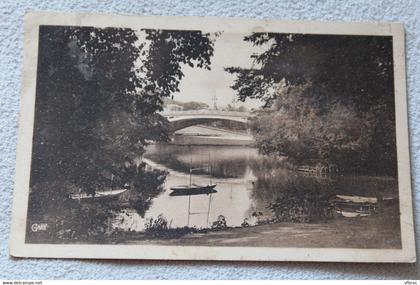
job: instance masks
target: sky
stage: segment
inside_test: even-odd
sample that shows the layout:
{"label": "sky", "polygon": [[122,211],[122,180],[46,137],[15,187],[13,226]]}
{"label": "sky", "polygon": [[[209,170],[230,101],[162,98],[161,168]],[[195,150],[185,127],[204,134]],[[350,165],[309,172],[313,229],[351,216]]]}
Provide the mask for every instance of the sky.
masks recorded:
{"label": "sky", "polygon": [[247,107],[248,109],[257,108],[263,104],[260,100],[250,100],[243,103],[236,100],[235,91],[229,87],[233,84],[236,76],[223,70],[226,67],[243,67],[248,68],[252,67],[252,62],[250,55],[255,52],[261,52],[262,48],[253,47],[251,43],[243,41],[245,34],[223,32],[216,40],[214,47],[214,55],[211,59],[211,70],[196,68],[192,68],[187,65],[182,65],[182,72],[186,75],[182,79],[179,86],[180,92],[174,93],[174,100],[183,101],[196,101],[203,102],[213,107],[213,96],[216,95],[218,108],[223,107],[229,104],[236,107],[243,106]]}

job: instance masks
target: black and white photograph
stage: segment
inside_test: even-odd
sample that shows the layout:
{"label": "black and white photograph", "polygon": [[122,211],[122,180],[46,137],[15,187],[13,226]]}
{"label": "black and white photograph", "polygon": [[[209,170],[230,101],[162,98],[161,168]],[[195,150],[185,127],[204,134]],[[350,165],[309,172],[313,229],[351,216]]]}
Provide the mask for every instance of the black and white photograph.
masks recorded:
{"label": "black and white photograph", "polygon": [[[31,49],[25,59],[27,89],[22,90],[23,102],[20,113],[26,132],[19,134],[18,165],[27,178],[21,179],[17,170],[14,215],[18,211],[23,219],[14,218],[14,234],[19,233],[20,241],[14,247],[17,256],[64,257],[66,248],[79,248],[85,253],[68,253],[72,257],[259,260],[397,261],[415,261],[411,210],[411,197],[408,153],[398,150],[408,148],[404,87],[404,58],[396,58],[404,44],[394,34],[403,30],[373,25],[364,30],[357,26],[314,25],[301,23],[296,31],[290,28],[294,23],[270,22],[222,20],[185,19],[179,22],[169,19],[132,17],[124,24],[124,17],[107,21],[93,21],[57,20],[60,16],[50,23],[44,18],[25,35],[35,35],[35,41],[27,41],[24,49]],[[141,254],[149,248],[167,250],[168,254]],[[141,248],[137,255],[127,254],[128,248]],[[99,255],[89,253],[89,245],[94,245],[96,253],[104,248]],[[30,246],[32,250],[19,250],[19,243]],[[34,252],[38,245],[44,252]],[[119,252],[119,246],[130,246]],[[59,247],[61,253],[53,253]]]}

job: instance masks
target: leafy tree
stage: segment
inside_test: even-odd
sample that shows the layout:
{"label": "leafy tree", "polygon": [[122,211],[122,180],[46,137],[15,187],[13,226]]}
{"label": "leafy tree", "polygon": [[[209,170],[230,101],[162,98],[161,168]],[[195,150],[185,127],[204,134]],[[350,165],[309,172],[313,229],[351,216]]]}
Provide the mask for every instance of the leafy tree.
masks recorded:
{"label": "leafy tree", "polygon": [[[360,149],[348,155],[355,159],[363,151],[365,157],[360,166],[364,171],[378,173],[394,173],[396,168],[394,95],[393,77],[392,38],[383,36],[355,36],[255,33],[243,39],[255,46],[266,46],[266,51],[250,56],[254,63],[253,68],[247,69],[231,67],[225,70],[238,76],[232,88],[237,91],[238,99],[244,101],[251,97],[263,100],[265,109],[273,108],[274,112],[271,116],[279,116],[273,125],[282,124],[279,130],[285,131],[290,138],[294,137],[295,144],[281,143],[283,133],[272,130],[260,131],[257,145],[262,152],[283,153],[299,160],[306,156],[310,159],[315,158],[322,162],[326,156],[333,160],[334,153],[347,152],[350,142],[359,140]],[[368,134],[355,135],[355,127],[340,132],[343,139],[331,140],[334,135],[325,134],[320,138],[318,133],[321,127],[326,132],[328,128],[333,132],[338,129],[343,120],[336,125],[332,122],[327,122],[328,115],[332,121],[344,107],[347,115],[347,120],[356,119],[355,126],[361,121],[366,120]],[[317,146],[317,138],[322,140],[318,142],[329,147],[322,147],[321,151],[312,148]],[[295,97],[288,102],[285,95]],[[306,148],[304,154],[298,149]],[[260,123],[267,124],[261,118]],[[289,120],[283,121],[285,115]],[[367,148],[361,146],[368,144]],[[298,129],[304,127],[309,129]]]}
{"label": "leafy tree", "polygon": [[240,112],[247,112],[248,111],[246,107],[242,106],[238,107],[237,111]]}
{"label": "leafy tree", "polygon": [[140,216],[144,217],[146,210],[150,207],[152,203],[152,199],[164,191],[163,184],[165,182],[167,173],[166,171],[156,170],[146,171],[146,163],[142,163],[139,165],[128,165],[121,169],[119,179],[123,181],[128,181],[128,186],[129,184],[132,191],[128,192],[127,197],[122,197],[122,200],[128,200],[132,208],[136,210]]}
{"label": "leafy tree", "polygon": [[186,64],[192,67],[204,68],[210,70],[210,60],[214,53],[213,46],[213,41],[210,34],[204,34],[200,31],[181,31],[159,30],[146,29],[146,38],[150,43],[148,51],[142,51],[142,56],[146,57],[138,71],[146,75],[142,77],[144,82],[142,88],[148,99],[156,105],[161,106],[163,102],[163,98],[171,96],[173,93],[179,91],[178,87],[181,79],[184,75],[181,69],[181,64]]}
{"label": "leafy tree", "polygon": [[[136,31],[124,28],[107,28],[52,26],[40,26],[40,32],[35,117],[33,144],[30,203],[29,212],[35,215],[58,212],[63,204],[68,202],[68,193],[80,190],[94,195],[96,189],[105,187],[110,182],[103,173],[107,171],[119,177],[118,181],[125,185],[120,172],[126,165],[132,165],[138,157],[144,153],[144,148],[149,141],[164,141],[168,139],[168,124],[166,119],[155,112],[162,109],[162,98],[170,96],[176,90],[183,75],[181,70],[182,64],[210,69],[210,59],[213,54],[213,42],[208,34],[203,34],[199,31],[176,31],[150,30]],[[144,34],[145,41],[139,38]]]}
{"label": "leafy tree", "polygon": [[187,102],[183,103],[183,110],[197,110],[208,109],[209,107],[208,105],[204,103],[191,101],[192,102]]}
{"label": "leafy tree", "polygon": [[[309,84],[297,86],[291,86],[281,89],[276,93],[277,99],[270,111],[263,112],[252,120],[250,125],[257,145],[262,153],[269,155],[274,153],[280,156],[288,156],[296,164],[316,164],[320,162],[336,164],[339,169],[348,171],[358,169],[366,161],[369,148],[369,143],[373,127],[375,123],[371,113],[367,112],[358,114],[354,111],[354,107],[336,102],[330,104],[329,110],[322,111],[311,104],[313,98],[305,96],[305,92],[311,88]],[[266,124],[269,120],[272,124]]]}
{"label": "leafy tree", "polygon": [[168,108],[168,105],[176,105],[182,107],[183,110],[193,110],[208,109],[209,107],[209,105],[205,103],[201,102],[192,101],[186,102],[178,101],[170,99],[164,99],[164,108]]}

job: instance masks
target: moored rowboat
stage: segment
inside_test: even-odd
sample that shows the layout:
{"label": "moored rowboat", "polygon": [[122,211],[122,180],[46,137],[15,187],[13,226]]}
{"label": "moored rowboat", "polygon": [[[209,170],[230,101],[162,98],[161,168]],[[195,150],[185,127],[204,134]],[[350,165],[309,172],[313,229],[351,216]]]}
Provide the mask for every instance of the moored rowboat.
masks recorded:
{"label": "moored rowboat", "polygon": [[170,193],[170,196],[195,195],[206,194],[216,193],[217,192],[214,188],[216,187],[216,184],[213,184],[202,186],[194,184],[190,184],[192,185],[179,186],[175,186],[170,188],[173,192]]}

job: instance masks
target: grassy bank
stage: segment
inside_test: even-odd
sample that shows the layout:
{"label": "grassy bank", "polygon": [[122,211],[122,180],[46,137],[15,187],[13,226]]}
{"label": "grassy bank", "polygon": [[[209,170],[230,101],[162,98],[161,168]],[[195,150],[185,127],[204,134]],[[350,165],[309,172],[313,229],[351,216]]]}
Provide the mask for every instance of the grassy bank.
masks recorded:
{"label": "grassy bank", "polygon": [[398,216],[394,215],[385,217],[377,215],[368,217],[348,218],[338,218],[325,223],[315,223],[311,224],[303,223],[275,223],[243,228],[228,228],[223,230],[191,233],[187,234],[180,238],[151,238],[143,233],[134,233],[128,234],[124,240],[114,241],[114,242],[126,244],[147,244],[170,245],[199,246],[244,246],[267,247],[321,247],[344,248],[401,248]]}

